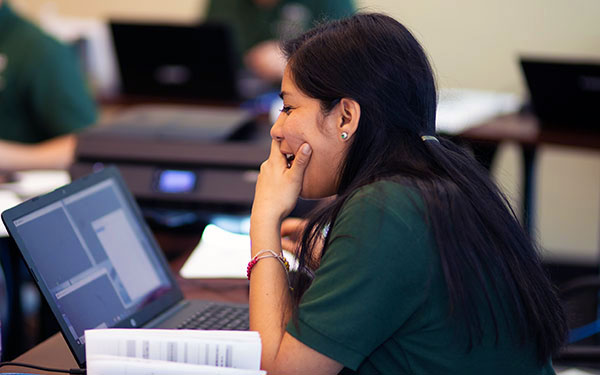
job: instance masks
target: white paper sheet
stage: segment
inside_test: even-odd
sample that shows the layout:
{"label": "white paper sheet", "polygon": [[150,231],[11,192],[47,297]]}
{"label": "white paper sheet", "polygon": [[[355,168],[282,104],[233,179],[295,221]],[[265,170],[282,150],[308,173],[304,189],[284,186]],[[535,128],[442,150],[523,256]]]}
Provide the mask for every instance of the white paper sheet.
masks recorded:
{"label": "white paper sheet", "polygon": [[[21,203],[21,199],[17,195],[17,194],[12,191],[6,190],[0,190],[0,213],[7,209],[11,208],[20,203]],[[0,237],[5,237],[9,235],[2,221],[0,219]]]}
{"label": "white paper sheet", "polygon": [[441,89],[439,93],[439,100],[437,110],[436,128],[438,133],[442,133],[454,135],[465,131],[470,128],[481,124],[488,120],[498,116],[518,111],[521,105],[521,100],[516,94],[470,89]]}
{"label": "white paper sheet", "polygon": [[20,171],[14,173],[15,182],[0,184],[0,189],[13,191],[15,193],[20,197],[25,199],[47,193],[70,182],[70,177],[67,171],[63,170],[31,170],[29,171]]}
{"label": "white paper sheet", "polygon": [[247,375],[265,374],[260,370],[261,342],[258,332],[246,331],[163,330],[157,329],[97,329],[85,331],[87,371],[89,375],[109,374],[111,375],[130,374],[229,374]]}
{"label": "white paper sheet", "polygon": [[558,375],[593,375],[593,373],[577,369],[575,368],[571,368],[573,369],[564,370],[566,371],[557,372]]}
{"label": "white paper sheet", "polygon": [[[250,260],[250,240],[249,235],[229,232],[213,224],[208,224],[204,231],[201,240],[185,263],[180,271],[180,275],[185,278],[246,278],[246,269],[247,265]],[[295,265],[295,261],[293,255],[284,251],[284,255],[293,269]]]}
{"label": "white paper sheet", "polygon": [[97,355],[88,360],[86,370],[88,375],[187,375],[266,375],[266,371],[258,370],[250,370],[198,365],[193,365],[182,363],[177,363],[149,360],[142,360],[135,358],[120,358],[116,359],[112,356],[105,356]]}

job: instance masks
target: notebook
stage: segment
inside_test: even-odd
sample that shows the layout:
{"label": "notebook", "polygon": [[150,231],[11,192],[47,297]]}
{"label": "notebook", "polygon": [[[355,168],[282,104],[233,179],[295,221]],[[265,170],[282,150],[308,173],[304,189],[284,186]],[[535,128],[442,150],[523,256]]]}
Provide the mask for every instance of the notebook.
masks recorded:
{"label": "notebook", "polygon": [[[118,327],[179,328],[202,310],[215,310],[226,308],[241,316],[242,324],[236,327],[223,327],[229,329],[247,329],[247,305],[227,304],[196,300],[185,300],[158,245],[142,217],[139,209],[116,168],[110,167],[81,178],[48,194],[34,198],[2,213],[2,220],[19,249],[32,276],[57,319],[64,337],[80,366],[85,366],[85,348],[84,331],[88,329]],[[216,320],[217,311],[209,320],[212,326],[202,328],[221,328],[224,322]]]}
{"label": "notebook", "polygon": [[174,25],[151,23],[136,23],[111,21],[110,26],[121,79],[121,92],[126,95],[136,96],[184,99],[198,99],[222,101],[237,101],[239,97],[237,76],[238,64],[232,37],[229,28],[223,24]]}
{"label": "notebook", "polygon": [[520,62],[529,91],[532,106],[535,113],[540,119],[542,127],[566,130],[580,130],[594,132],[600,132],[600,118],[597,107],[600,102],[600,61],[581,61],[562,59],[545,59],[529,57],[522,57]]}

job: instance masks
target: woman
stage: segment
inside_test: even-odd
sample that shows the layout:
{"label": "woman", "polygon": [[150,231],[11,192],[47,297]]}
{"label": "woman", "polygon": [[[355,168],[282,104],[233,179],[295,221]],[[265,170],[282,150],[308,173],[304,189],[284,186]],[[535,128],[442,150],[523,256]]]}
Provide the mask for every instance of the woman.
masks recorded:
{"label": "woman", "polygon": [[[377,374],[553,374],[550,359],[565,339],[566,326],[563,311],[541,267],[537,253],[500,192],[471,157],[449,141],[435,137],[436,90],[431,69],[423,50],[407,29],[389,17],[378,14],[363,14],[322,25],[283,45],[288,59],[281,92],[285,107],[271,130],[272,141],[269,159],[261,166],[251,218],[252,261],[249,265],[250,291],[250,329],[259,331],[262,341],[262,367],[272,374],[327,374],[346,373]],[[298,196],[311,199],[335,196],[306,223],[298,251],[299,270],[289,289],[285,262],[281,258],[281,223],[294,206]]]}

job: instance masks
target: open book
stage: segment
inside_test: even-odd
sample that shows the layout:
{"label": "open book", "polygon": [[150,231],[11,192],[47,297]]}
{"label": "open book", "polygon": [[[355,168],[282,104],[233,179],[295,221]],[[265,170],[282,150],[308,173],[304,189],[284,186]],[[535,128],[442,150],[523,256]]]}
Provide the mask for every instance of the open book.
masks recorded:
{"label": "open book", "polygon": [[156,329],[95,329],[85,331],[87,371],[87,375],[188,375],[218,374],[229,375],[258,375],[267,373],[260,370],[261,344],[258,332],[246,331],[163,330]]}

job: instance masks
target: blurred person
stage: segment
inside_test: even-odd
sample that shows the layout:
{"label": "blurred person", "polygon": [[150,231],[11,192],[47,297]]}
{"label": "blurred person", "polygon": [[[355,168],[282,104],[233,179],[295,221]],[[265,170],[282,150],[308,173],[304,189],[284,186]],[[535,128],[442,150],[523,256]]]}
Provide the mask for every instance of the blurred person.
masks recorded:
{"label": "blurred person", "polygon": [[86,85],[82,71],[75,53],[69,47],[54,39],[39,28],[13,11],[6,1],[0,0],[0,174],[18,170],[33,169],[62,169],[68,167],[73,159],[76,142],[76,137],[73,133],[95,123],[97,114],[95,104]]}
{"label": "blurred person", "polygon": [[355,11],[353,0],[331,0],[327,1],[315,0],[214,0],[210,2],[207,14],[207,21],[216,21],[231,25],[236,43],[242,55],[245,66],[253,73],[260,78],[271,82],[279,82],[282,77],[286,61],[279,48],[280,41],[294,37],[310,28],[316,20],[327,19],[337,19],[352,15]]}

